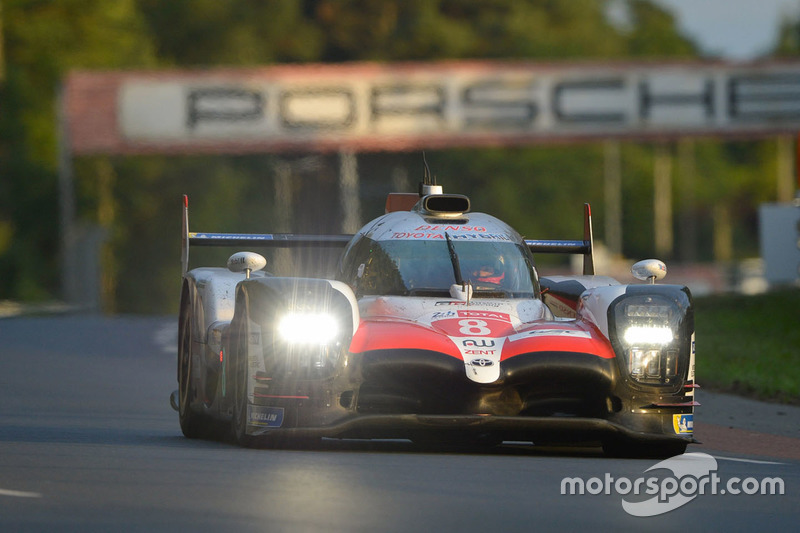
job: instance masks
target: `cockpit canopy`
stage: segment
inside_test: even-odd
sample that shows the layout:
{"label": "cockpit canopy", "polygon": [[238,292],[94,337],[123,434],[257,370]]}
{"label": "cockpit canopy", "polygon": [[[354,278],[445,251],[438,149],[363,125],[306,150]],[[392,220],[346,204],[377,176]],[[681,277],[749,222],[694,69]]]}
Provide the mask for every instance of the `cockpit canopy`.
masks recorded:
{"label": "cockpit canopy", "polygon": [[363,236],[349,248],[343,259],[340,278],[353,287],[358,296],[369,295],[448,296],[450,287],[456,282],[455,263],[459,267],[462,280],[471,282],[473,289],[473,298],[528,298],[539,297],[538,282],[529,251],[520,243],[505,241],[452,239],[451,243],[457,260],[453,261],[446,238],[397,240],[376,240]]}

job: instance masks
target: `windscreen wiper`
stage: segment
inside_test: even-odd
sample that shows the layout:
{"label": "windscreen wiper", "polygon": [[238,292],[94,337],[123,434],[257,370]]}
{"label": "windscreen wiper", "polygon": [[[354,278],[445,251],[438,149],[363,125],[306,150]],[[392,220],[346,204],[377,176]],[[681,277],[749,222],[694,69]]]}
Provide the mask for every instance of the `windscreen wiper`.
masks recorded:
{"label": "windscreen wiper", "polygon": [[456,284],[463,286],[464,284],[463,277],[461,271],[458,257],[455,251],[454,246],[450,237],[446,231],[445,236],[454,273],[455,279]]}

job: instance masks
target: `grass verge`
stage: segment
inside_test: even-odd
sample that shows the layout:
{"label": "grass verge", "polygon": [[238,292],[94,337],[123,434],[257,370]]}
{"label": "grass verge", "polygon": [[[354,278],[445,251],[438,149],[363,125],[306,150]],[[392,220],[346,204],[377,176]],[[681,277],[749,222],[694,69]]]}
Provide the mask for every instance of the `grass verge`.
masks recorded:
{"label": "grass verge", "polygon": [[735,294],[714,295],[695,298],[696,368],[698,383],[704,387],[777,402],[800,404],[800,288],[788,288],[751,296]]}

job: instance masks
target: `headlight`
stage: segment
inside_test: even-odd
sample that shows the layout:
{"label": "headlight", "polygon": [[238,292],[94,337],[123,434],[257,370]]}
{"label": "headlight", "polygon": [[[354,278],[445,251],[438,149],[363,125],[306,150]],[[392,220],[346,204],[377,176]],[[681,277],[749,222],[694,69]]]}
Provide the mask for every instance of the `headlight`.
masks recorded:
{"label": "headlight", "polygon": [[634,325],[628,327],[625,331],[623,337],[625,342],[632,345],[640,345],[653,344],[662,346],[671,343],[674,338],[672,329],[668,327],[656,326],[638,326]]}
{"label": "headlight", "polygon": [[641,295],[625,298],[617,304],[614,312],[619,351],[624,360],[628,375],[636,381],[648,384],[665,384],[673,382],[679,373],[678,364],[680,344],[680,326],[682,315],[680,308],[674,302],[657,295]]}
{"label": "headlight", "polygon": [[334,340],[338,333],[339,329],[336,319],[331,315],[323,313],[314,313],[296,312],[284,315],[278,322],[277,331],[284,340],[292,344],[326,344]]}

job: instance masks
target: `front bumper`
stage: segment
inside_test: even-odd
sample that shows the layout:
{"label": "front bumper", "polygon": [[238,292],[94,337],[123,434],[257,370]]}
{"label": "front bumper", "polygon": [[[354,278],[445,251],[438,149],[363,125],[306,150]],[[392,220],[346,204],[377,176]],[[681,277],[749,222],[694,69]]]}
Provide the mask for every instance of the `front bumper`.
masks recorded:
{"label": "front bumper", "polygon": [[[692,431],[683,431],[692,420],[692,407],[676,403],[686,399],[673,393],[634,390],[619,375],[616,359],[604,359],[591,354],[570,352],[543,352],[521,355],[502,362],[503,371],[497,383],[485,385],[472,382],[465,375],[464,362],[443,354],[422,350],[385,350],[350,355],[348,370],[326,380],[296,384],[283,391],[274,390],[258,399],[253,409],[258,412],[248,432],[252,435],[281,435],[285,437],[380,438],[440,438],[444,441],[488,435],[495,439],[554,443],[561,442],[594,442],[618,438],[645,441],[692,442]],[[673,406],[658,406],[666,400]]]}

